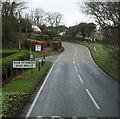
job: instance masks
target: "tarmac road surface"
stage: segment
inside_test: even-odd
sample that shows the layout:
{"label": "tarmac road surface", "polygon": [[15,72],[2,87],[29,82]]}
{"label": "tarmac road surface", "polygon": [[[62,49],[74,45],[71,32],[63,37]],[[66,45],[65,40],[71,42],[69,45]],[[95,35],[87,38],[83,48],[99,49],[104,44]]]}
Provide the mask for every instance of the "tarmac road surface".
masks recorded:
{"label": "tarmac road surface", "polygon": [[58,57],[45,80],[44,84],[43,85],[40,89],[33,103],[26,116],[27,117],[40,117],[38,116],[46,117],[57,116],[66,117],[70,117],[74,116],[79,117],[118,117],[118,86],[119,84],[115,81],[113,80],[107,75],[96,65],[91,57],[89,50],[84,46],[77,44],[64,42],[62,43],[65,49],[63,53],[59,56]]}

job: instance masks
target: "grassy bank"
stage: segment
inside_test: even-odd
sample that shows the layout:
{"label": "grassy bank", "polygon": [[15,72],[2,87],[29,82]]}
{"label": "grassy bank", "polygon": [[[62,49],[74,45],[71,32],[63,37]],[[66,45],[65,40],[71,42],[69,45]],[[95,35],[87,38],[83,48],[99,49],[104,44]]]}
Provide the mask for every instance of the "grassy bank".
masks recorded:
{"label": "grassy bank", "polygon": [[95,43],[96,44],[92,43],[91,45],[89,44],[85,44],[90,50],[93,58],[97,65],[104,71],[109,75],[115,80],[120,82],[118,68],[118,64],[119,66],[118,60],[114,59],[111,53],[109,52],[112,52],[110,47],[106,46],[108,45],[99,44]]}
{"label": "grassy bank", "polygon": [[[21,77],[21,79],[17,78],[19,79],[13,80],[7,84],[2,88],[3,99],[2,106],[3,114],[2,112],[1,116],[6,117],[11,117],[16,115],[20,110],[26,102],[26,99],[27,101],[29,95],[32,94],[38,84],[42,79],[44,75],[45,75],[47,70],[49,69],[51,64],[50,62],[46,62],[43,67],[42,66],[40,71],[38,71],[38,68],[30,70],[28,70],[19,75],[18,77]],[[32,72],[32,76],[31,74]]]}
{"label": "grassy bank", "polygon": [[[119,72],[117,71],[119,71],[118,67],[120,64],[119,64],[117,59],[113,58],[113,52],[114,54],[113,47],[115,48],[115,46],[102,44],[98,43],[90,43],[86,42],[74,41],[68,41],[66,42],[71,42],[80,44],[84,45],[88,47],[94,60],[99,67],[110,76],[115,80],[119,82],[120,82]],[[118,49],[119,50],[120,52],[120,49]],[[96,52],[95,50],[96,48]]]}
{"label": "grassy bank", "polygon": [[46,56],[55,55],[61,53],[59,51],[55,51],[43,52],[38,52],[32,51],[32,55],[33,53],[36,58],[41,57],[45,55]]}

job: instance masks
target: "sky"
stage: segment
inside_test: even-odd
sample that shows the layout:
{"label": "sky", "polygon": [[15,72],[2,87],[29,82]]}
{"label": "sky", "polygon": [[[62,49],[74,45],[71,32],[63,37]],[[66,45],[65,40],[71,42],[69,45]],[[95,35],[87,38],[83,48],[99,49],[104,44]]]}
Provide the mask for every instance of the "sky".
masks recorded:
{"label": "sky", "polygon": [[29,4],[29,8],[31,9],[36,8],[41,8],[47,12],[58,12],[62,14],[63,15],[64,25],[68,26],[66,27],[73,26],[80,23],[81,22],[86,22],[88,23],[93,21],[90,16],[86,16],[86,14],[83,14],[78,6],[77,2],[81,1],[79,0],[30,0]]}

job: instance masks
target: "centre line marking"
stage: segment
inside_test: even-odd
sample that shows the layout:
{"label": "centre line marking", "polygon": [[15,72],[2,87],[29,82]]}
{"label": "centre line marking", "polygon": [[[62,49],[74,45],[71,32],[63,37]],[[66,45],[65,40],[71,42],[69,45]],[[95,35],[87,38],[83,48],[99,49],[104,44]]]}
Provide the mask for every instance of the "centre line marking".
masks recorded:
{"label": "centre line marking", "polygon": [[75,56],[76,58],[76,53]]}
{"label": "centre line marking", "polygon": [[74,66],[75,64],[75,62],[73,61]]}
{"label": "centre line marking", "polygon": [[43,117],[41,116],[37,116],[37,119],[43,119]]}
{"label": "centre line marking", "polygon": [[75,68],[76,72],[78,71],[76,66],[75,64]]}
{"label": "centre line marking", "polygon": [[75,57],[73,57],[73,60],[75,60]]}
{"label": "centre line marking", "polygon": [[78,76],[81,82],[83,83],[83,81],[80,75],[78,73]]}
{"label": "centre line marking", "polygon": [[99,105],[97,103],[87,88],[86,90],[87,92],[93,102],[97,108],[98,109],[100,109]]}

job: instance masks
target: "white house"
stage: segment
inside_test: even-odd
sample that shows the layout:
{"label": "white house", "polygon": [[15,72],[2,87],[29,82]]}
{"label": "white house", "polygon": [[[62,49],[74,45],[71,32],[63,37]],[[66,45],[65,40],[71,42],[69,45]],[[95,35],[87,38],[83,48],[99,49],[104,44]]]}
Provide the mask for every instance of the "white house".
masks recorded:
{"label": "white house", "polygon": [[35,33],[36,32],[41,32],[41,30],[30,18],[29,21],[32,25],[32,27]]}
{"label": "white house", "polygon": [[41,29],[36,25],[32,25],[32,27],[35,33],[36,32],[41,32]]}

